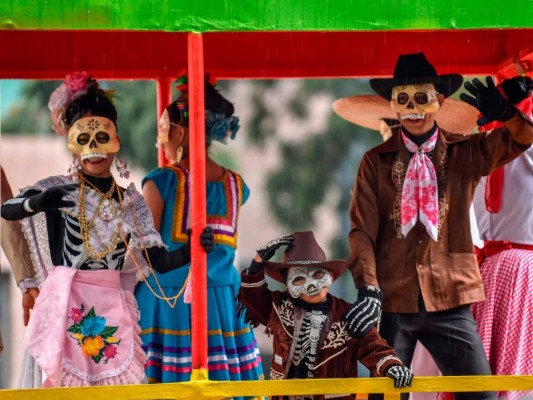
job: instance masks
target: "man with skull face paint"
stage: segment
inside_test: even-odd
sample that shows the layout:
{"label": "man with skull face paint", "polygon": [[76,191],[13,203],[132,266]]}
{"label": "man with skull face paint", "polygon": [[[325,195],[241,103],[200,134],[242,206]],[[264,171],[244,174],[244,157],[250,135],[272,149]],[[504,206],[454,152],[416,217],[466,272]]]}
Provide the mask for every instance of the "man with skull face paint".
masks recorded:
{"label": "man with skull face paint", "polygon": [[[469,304],[484,300],[484,293],[470,233],[469,212],[474,190],[481,177],[514,159],[533,143],[533,122],[504,98],[489,76],[485,87],[478,79],[465,83],[465,89],[473,95],[462,94],[461,99],[478,109],[483,116],[478,120],[479,126],[498,119],[505,126],[489,134],[459,135],[446,132],[435,123],[435,115],[445,99],[461,87],[463,77],[457,74],[439,75],[422,53],[400,55],[392,79],[370,79],[371,87],[382,97],[390,101],[402,126],[395,128],[390,139],[365,154],[361,163],[353,191],[350,212],[351,223],[349,264],[359,291],[357,300],[347,315],[351,334],[357,337],[379,322],[381,311],[391,313],[397,322],[397,331],[383,333],[406,365],[410,365],[417,339],[427,348],[444,375],[487,375],[491,373],[475,324],[469,309]],[[492,393],[456,393],[456,399],[486,399],[497,397]],[[372,319],[360,312],[370,305],[373,309]]]}
{"label": "man with skull face paint", "polygon": [[[343,260],[327,261],[324,253],[316,241],[312,232],[307,231],[277,238],[258,250],[257,254],[250,267],[241,273],[241,288],[239,293],[240,311],[246,310],[246,319],[256,326],[263,323],[269,335],[274,335],[273,342],[274,353],[270,373],[270,379],[289,379],[357,377],[357,361],[359,360],[377,376],[387,376],[394,380],[395,387],[411,386],[412,372],[402,364],[394,351],[380,336],[374,327],[367,334],[359,338],[349,337],[344,316],[351,304],[328,293],[331,283],[341,276],[348,264]],[[265,274],[288,287],[286,291],[270,291],[265,280]],[[279,247],[287,245],[280,264],[269,261]],[[289,396],[288,400],[323,399],[323,395],[307,396]],[[346,399],[356,398],[353,394],[342,394],[333,397],[329,394],[327,398]]]}
{"label": "man with skull face paint", "polygon": [[[43,386],[48,387],[106,385],[146,382],[144,367],[146,356],[142,349],[137,322],[139,315],[133,292],[134,285],[155,270],[164,273],[190,263],[190,243],[175,251],[168,251],[154,227],[151,214],[142,197],[132,184],[126,189],[119,187],[110,172],[112,160],[116,159],[120,144],[116,129],[117,113],[109,95],[85,72],[70,75],[52,95],[49,103],[56,133],[68,137],[68,147],[75,157],[71,175],[48,177],[23,190],[20,195],[4,203],[1,208],[2,218],[13,220],[21,219],[41,287],[25,337],[27,354],[20,383],[23,387]],[[213,237],[210,230],[203,230],[201,242],[207,252],[212,249]],[[121,175],[127,175],[124,163],[117,163]],[[169,301],[161,289],[158,299]],[[34,371],[43,371],[43,377],[33,375]]]}

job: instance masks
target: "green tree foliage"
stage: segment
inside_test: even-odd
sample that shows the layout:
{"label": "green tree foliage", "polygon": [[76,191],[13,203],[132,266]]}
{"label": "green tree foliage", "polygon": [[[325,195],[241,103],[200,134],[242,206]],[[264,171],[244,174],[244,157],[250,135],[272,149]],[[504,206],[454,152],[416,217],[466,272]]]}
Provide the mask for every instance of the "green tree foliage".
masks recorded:
{"label": "green tree foliage", "polygon": [[[331,97],[325,123],[311,134],[297,135],[301,140],[287,140],[279,136],[277,131],[281,129],[279,112],[268,105],[269,98],[278,95],[281,102],[283,94],[283,81],[257,81],[254,93],[254,116],[249,130],[251,139],[257,146],[263,146],[270,137],[277,141],[282,155],[279,167],[268,176],[267,192],[270,208],[279,223],[291,231],[314,229],[321,229],[316,224],[315,211],[323,204],[336,210],[341,225],[338,230],[338,235],[331,244],[333,257],[346,258],[348,250],[347,245],[347,235],[349,228],[348,212],[352,187],[360,160],[365,151],[380,143],[381,139],[379,134],[354,125],[340,118],[332,111],[331,104],[333,100],[356,94],[367,94],[372,92],[366,80],[303,80],[300,89],[294,93],[287,103],[289,114],[304,125],[312,118],[316,110],[308,106],[313,96],[322,95]],[[335,201],[326,203],[330,191],[338,191]]]}

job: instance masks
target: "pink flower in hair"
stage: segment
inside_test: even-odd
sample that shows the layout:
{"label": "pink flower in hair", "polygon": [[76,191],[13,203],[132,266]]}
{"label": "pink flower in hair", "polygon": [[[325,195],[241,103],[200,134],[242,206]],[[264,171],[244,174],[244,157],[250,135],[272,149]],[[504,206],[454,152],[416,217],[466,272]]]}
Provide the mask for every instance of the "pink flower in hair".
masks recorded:
{"label": "pink flower in hair", "polygon": [[88,82],[92,77],[85,71],[77,72],[70,74],[66,76],[65,83],[73,96],[79,91],[88,89]]}
{"label": "pink flower in hair", "polygon": [[65,113],[70,103],[82,95],[87,93],[92,77],[85,71],[72,73],[66,76],[65,80],[51,95],[48,105],[51,112],[52,124],[53,122],[52,128],[59,136],[68,136],[68,126],[65,124],[64,119]]}

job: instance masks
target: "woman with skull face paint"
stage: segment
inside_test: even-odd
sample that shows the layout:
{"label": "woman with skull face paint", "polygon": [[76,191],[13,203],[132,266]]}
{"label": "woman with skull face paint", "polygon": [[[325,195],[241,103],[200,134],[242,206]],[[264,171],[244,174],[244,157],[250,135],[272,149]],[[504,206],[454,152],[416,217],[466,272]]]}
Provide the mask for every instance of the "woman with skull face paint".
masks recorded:
{"label": "woman with skull face paint", "polygon": [[[236,296],[240,282],[239,275],[234,265],[237,241],[239,211],[249,197],[249,189],[240,175],[215,163],[206,151],[206,202],[207,225],[214,230],[215,245],[207,260],[208,326],[208,372],[210,380],[257,380],[263,377],[261,361],[253,330],[244,320],[236,315]],[[153,215],[155,226],[161,233],[162,239],[171,250],[181,248],[186,240],[186,229],[190,226],[189,167],[189,145],[187,83],[186,75],[178,78],[180,97],[169,105],[161,116],[158,134],[158,145],[163,148],[170,165],[151,171],[143,181],[143,194]],[[175,309],[154,299],[145,283],[138,284],[135,292],[141,311],[141,335],[143,346],[149,357],[145,370],[151,383],[189,381],[192,371],[191,348],[191,310],[187,295],[189,268],[183,268],[159,278],[170,294],[177,297]],[[230,138],[234,138],[239,128],[233,105],[216,90],[213,83],[205,81],[205,138],[207,147],[215,140],[224,143]]]}
{"label": "woman with skull face paint", "polygon": [[[40,291],[25,337],[26,355],[20,385],[24,387],[43,386],[47,387],[105,385],[146,382],[144,367],[146,356],[142,349],[137,322],[139,315],[133,291],[136,282],[145,278],[155,269],[159,272],[168,272],[190,262],[190,243],[175,251],[168,251],[154,227],[152,218],[143,198],[131,183],[127,189],[118,186],[110,172],[111,164],[121,146],[117,133],[117,113],[109,94],[101,89],[96,81],[85,72],[70,75],[52,95],[49,103],[56,133],[68,137],[68,147],[75,159],[70,175],[48,177],[23,190],[19,196],[3,204],[1,210],[2,217],[10,220],[21,219],[41,284]],[[207,252],[212,249],[212,233],[204,230],[201,241]],[[121,174],[128,175],[124,164],[119,162],[117,168]],[[169,300],[160,287],[159,298]]]}
{"label": "woman with skull face paint", "polygon": [[[327,261],[324,253],[316,241],[312,232],[308,231],[281,237],[271,241],[259,250],[250,267],[241,274],[242,281],[239,296],[241,312],[245,310],[246,318],[255,326],[261,324],[266,327],[267,334],[273,335],[273,357],[269,379],[291,379],[357,377],[357,361],[359,360],[377,376],[387,376],[394,380],[395,387],[411,386],[412,374],[409,368],[405,367],[392,349],[374,328],[360,338],[353,338],[348,335],[345,314],[350,309],[350,304],[328,293],[330,285],[346,271],[347,263],[343,260]],[[287,291],[269,291],[264,274],[287,286]],[[280,263],[268,261],[281,246],[288,246]],[[323,399],[324,395],[280,397],[282,399]],[[337,399],[354,399],[356,394],[338,395]]]}

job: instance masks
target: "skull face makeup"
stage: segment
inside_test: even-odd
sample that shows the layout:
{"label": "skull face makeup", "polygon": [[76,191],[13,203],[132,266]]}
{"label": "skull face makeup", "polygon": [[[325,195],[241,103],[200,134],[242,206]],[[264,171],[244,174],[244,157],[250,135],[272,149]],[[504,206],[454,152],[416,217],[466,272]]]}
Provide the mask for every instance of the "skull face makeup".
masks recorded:
{"label": "skull face makeup", "polygon": [[115,124],[110,119],[103,117],[91,116],[82,118],[75,122],[69,130],[68,141],[68,149],[74,154],[81,154],[81,160],[96,158],[107,158],[107,154],[112,153],[117,153],[120,148],[120,144],[116,130]]}
{"label": "skull face makeup", "polygon": [[428,83],[424,84],[417,84],[401,86],[396,86],[392,88],[392,97],[391,104],[393,109],[398,115],[399,119],[423,119],[427,113],[434,113],[438,111],[440,107],[438,98],[438,94],[433,84]]}
{"label": "skull face makeup", "polygon": [[287,286],[289,294],[294,298],[298,298],[303,294],[304,294],[310,297],[319,295],[321,293],[322,289],[330,287],[333,281],[331,273],[326,269],[315,266],[297,266],[289,268],[287,275]]}

